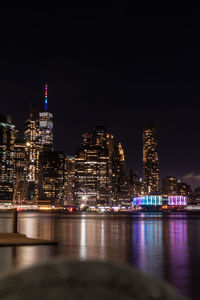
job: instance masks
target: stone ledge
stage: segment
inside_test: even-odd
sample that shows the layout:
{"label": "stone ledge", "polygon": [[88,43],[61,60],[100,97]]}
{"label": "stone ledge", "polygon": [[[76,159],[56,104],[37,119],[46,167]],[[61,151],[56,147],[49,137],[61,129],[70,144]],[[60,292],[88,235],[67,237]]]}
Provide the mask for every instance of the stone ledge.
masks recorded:
{"label": "stone ledge", "polygon": [[25,234],[15,233],[0,233],[0,247],[5,246],[15,246],[38,245],[55,245],[58,243],[55,241],[42,239],[34,238],[28,238]]}

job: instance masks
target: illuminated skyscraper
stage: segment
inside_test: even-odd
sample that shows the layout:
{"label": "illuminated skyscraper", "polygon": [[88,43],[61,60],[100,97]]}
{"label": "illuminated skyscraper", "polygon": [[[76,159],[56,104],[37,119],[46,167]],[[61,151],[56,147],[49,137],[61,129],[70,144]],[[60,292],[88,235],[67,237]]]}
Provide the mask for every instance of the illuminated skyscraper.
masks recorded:
{"label": "illuminated skyscraper", "polygon": [[16,204],[21,204],[25,203],[26,197],[27,176],[26,169],[26,159],[25,152],[26,146],[23,139],[17,139],[19,138],[15,139],[14,150],[14,184],[13,203]]}
{"label": "illuminated skyscraper", "polygon": [[40,204],[58,205],[62,204],[62,201],[64,197],[64,180],[65,160],[65,156],[63,152],[53,151],[46,151],[44,150],[40,152],[39,163],[39,193],[38,200]]}
{"label": "illuminated skyscraper", "polygon": [[65,205],[74,205],[74,188],[75,170],[75,158],[74,156],[70,156],[66,155],[65,158]]}
{"label": "illuminated skyscraper", "polygon": [[53,150],[53,114],[47,111],[48,100],[47,99],[48,87],[46,83],[45,85],[45,111],[39,113],[38,133],[38,137],[37,140],[38,144],[45,147],[45,148],[49,148],[49,150]]}
{"label": "illuminated skyscraper", "polygon": [[118,145],[114,146],[114,149],[112,157],[112,182],[113,200],[113,204],[118,204],[122,205],[127,203],[130,200],[129,195],[129,183],[127,178],[125,174],[125,160],[124,151],[121,143],[118,143]]}
{"label": "illuminated skyscraper", "polygon": [[156,123],[147,123],[144,128],[143,137],[143,169],[146,187],[146,192],[149,194],[155,193],[159,191],[159,171],[158,150],[158,136],[157,127]]}
{"label": "illuminated skyscraper", "polygon": [[36,109],[36,108],[33,104],[31,107],[31,111],[29,119],[26,120],[25,125],[25,131],[24,135],[25,139],[25,152],[26,166],[26,170],[25,168],[27,178],[26,187],[27,192],[26,193],[26,199],[32,202],[36,202],[38,198],[38,177],[39,159],[39,155],[41,148],[42,147],[37,144],[38,134],[38,115]]}
{"label": "illuminated skyscraper", "polygon": [[121,142],[114,146],[114,136],[108,132],[104,126],[96,126],[93,130],[92,134],[87,133],[82,135],[83,139],[80,147],[77,149],[75,157],[74,196],[76,205],[82,207],[86,206],[107,205],[114,205],[118,204],[123,205],[130,202],[129,185],[129,181],[125,174],[125,162],[124,151]]}
{"label": "illuminated skyscraper", "polygon": [[92,140],[93,145],[100,146],[98,147],[106,148],[107,144],[107,134],[105,126],[98,126],[100,125],[97,126],[93,129]]}
{"label": "illuminated skyscraper", "polygon": [[25,130],[24,134],[25,142],[27,143],[31,143],[35,144],[37,141],[37,135],[38,135],[37,131],[38,125],[38,116],[36,107],[33,103],[31,106],[31,109],[30,116],[25,122]]}
{"label": "illuminated skyscraper", "polygon": [[15,131],[15,127],[12,123],[11,118],[9,117],[0,116],[0,201],[3,200],[12,200],[13,194],[13,189],[14,169],[14,151]]}
{"label": "illuminated skyscraper", "polygon": [[110,158],[112,158],[112,157],[114,150],[114,138],[113,134],[107,133],[107,144],[106,142],[107,146],[108,152]]}
{"label": "illuminated skyscraper", "polygon": [[76,150],[75,161],[75,204],[80,207],[84,206],[93,205],[107,205],[109,204],[111,188],[111,181],[109,169],[110,165],[110,161],[107,146],[107,133],[105,127],[98,126],[94,128],[92,135],[88,134],[89,133],[83,135],[83,140],[80,147]]}

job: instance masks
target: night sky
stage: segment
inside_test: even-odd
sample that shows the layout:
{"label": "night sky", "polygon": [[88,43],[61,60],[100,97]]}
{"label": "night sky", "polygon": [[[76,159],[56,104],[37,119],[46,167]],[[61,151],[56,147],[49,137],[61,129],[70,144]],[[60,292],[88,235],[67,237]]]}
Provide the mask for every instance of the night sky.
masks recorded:
{"label": "night sky", "polygon": [[142,129],[145,121],[157,121],[159,126],[159,150],[161,178],[168,175],[176,176],[195,186],[200,185],[200,29],[200,22],[198,9],[174,9],[157,11],[149,9],[137,9],[130,5],[133,1],[90,1],[68,1],[66,6],[56,6],[56,2],[43,6],[22,6],[0,5],[0,97],[1,105],[0,114],[12,116],[17,128],[23,132],[25,119],[28,115],[30,104],[35,103],[39,110],[43,110],[44,85],[47,81],[49,88],[48,97],[49,109],[54,115],[55,139],[55,149],[64,151],[69,154],[74,154],[75,148],[80,145],[81,133],[92,130],[94,125],[105,124],[109,132],[114,134],[116,142],[121,141],[125,150],[127,171],[133,169],[141,171],[142,161]]}

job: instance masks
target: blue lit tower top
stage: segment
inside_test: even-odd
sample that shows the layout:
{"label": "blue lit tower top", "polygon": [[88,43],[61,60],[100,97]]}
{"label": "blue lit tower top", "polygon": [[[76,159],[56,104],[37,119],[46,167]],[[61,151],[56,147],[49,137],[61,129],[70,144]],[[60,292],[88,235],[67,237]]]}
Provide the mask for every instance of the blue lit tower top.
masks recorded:
{"label": "blue lit tower top", "polygon": [[45,111],[47,111],[47,101],[48,103],[47,96],[48,90],[48,86],[49,85],[45,84]]}

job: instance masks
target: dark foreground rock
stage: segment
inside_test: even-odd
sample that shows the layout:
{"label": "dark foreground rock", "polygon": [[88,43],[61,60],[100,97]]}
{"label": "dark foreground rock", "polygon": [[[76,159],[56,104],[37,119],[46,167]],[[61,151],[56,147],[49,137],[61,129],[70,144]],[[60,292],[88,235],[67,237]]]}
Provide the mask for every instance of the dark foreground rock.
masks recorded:
{"label": "dark foreground rock", "polygon": [[166,282],[146,276],[142,274],[130,267],[118,265],[111,263],[88,261],[68,261],[64,259],[58,259],[49,263],[33,267],[22,271],[16,272],[0,279],[0,299],[3,300],[53,300],[57,299],[84,300],[135,300],[133,299],[142,300],[184,300],[185,298],[179,294],[170,286]]}

